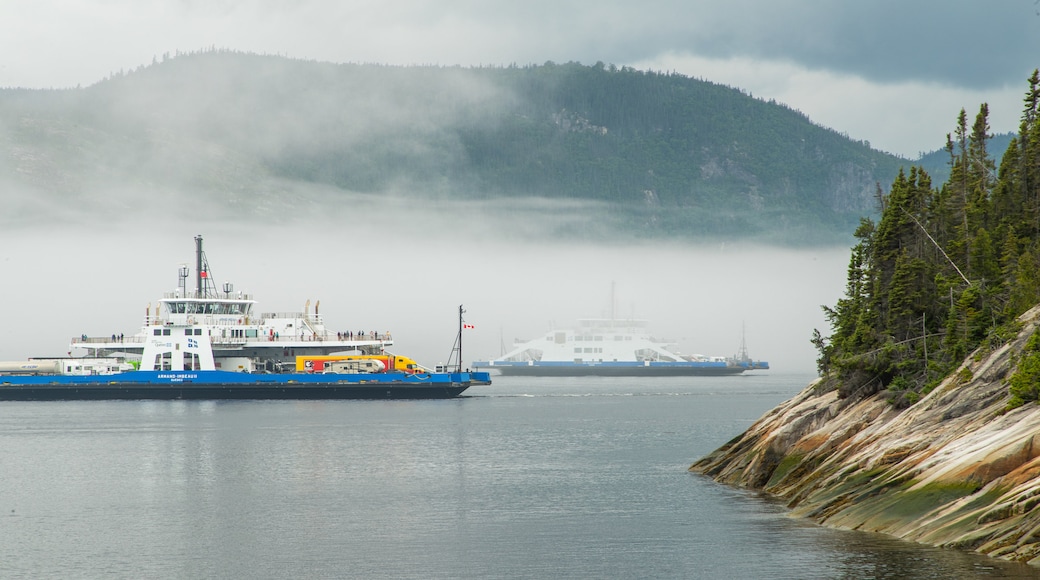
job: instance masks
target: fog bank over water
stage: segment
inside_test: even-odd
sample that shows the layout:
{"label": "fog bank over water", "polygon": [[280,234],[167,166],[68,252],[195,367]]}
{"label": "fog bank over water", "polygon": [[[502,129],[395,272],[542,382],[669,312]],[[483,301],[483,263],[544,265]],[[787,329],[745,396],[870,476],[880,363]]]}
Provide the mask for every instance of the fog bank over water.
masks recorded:
{"label": "fog bank over water", "polygon": [[137,333],[146,311],[164,292],[175,290],[179,265],[194,265],[194,235],[204,236],[204,248],[218,287],[226,281],[257,299],[260,312],[300,311],[309,299],[333,331],[391,331],[398,351],[428,365],[446,361],[456,335],[458,305],[464,305],[466,322],[475,326],[464,334],[464,362],[498,356],[515,339],[530,339],[553,327],[570,327],[580,318],[610,316],[612,288],[616,315],[647,319],[653,335],[675,341],[683,354],[732,355],[738,351],[744,331],[751,356],[769,361],[776,372],[815,370],[816,353],[809,341],[814,327],[829,335],[820,305],[834,305],[844,289],[848,247],[789,250],[758,246],[623,242],[607,246],[576,242],[501,240],[487,226],[465,220],[402,224],[402,220],[370,216],[345,222],[273,224],[169,223],[157,219],[92,226],[37,227],[0,233],[0,258],[6,281],[2,308],[10,330],[0,337],[0,361],[66,354],[71,337]]}

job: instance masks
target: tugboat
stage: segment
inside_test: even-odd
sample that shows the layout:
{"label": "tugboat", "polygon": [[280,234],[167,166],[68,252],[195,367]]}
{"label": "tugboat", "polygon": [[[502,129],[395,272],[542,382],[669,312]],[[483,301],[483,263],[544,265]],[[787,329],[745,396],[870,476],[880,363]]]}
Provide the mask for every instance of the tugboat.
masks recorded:
{"label": "tugboat", "polygon": [[153,310],[149,306],[141,331],[130,336],[89,337],[85,335],[73,339],[70,348],[87,352],[87,356],[0,363],[0,400],[75,400],[150,399],[419,399],[456,397],[472,385],[491,384],[489,373],[454,370],[431,370],[408,358],[387,351],[394,343],[389,333],[328,331],[315,303],[312,314],[309,299],[301,313],[257,313],[254,299],[226,284],[218,291],[202,246],[202,236],[196,236],[195,291],[188,291],[189,267],[180,266],[178,289],[161,297]]}

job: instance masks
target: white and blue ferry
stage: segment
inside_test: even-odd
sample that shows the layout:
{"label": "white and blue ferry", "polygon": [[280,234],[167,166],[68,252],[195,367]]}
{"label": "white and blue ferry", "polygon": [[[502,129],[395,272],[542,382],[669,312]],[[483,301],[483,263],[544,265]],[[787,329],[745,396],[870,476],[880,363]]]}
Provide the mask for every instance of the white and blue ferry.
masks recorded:
{"label": "white and blue ferry", "polygon": [[[489,372],[465,372],[460,366],[431,370],[414,363],[395,366],[394,361],[414,360],[387,354],[394,341],[388,333],[334,332],[327,329],[315,303],[312,313],[309,300],[301,313],[259,313],[252,297],[226,284],[218,291],[202,246],[202,236],[196,236],[195,291],[188,291],[187,282],[191,271],[187,265],[180,268],[178,288],[159,299],[153,311],[149,306],[141,332],[129,336],[75,337],[70,348],[87,356],[33,360],[0,364],[0,400],[213,399],[384,399],[456,397],[474,384],[490,384]],[[338,354],[345,362],[322,372],[299,372],[296,361],[312,357],[333,357]],[[362,360],[369,364],[345,364]]]}
{"label": "white and blue ferry", "polygon": [[753,360],[747,356],[746,346],[742,346],[740,354],[732,357],[693,355],[681,355],[673,351],[669,343],[654,339],[649,332],[647,320],[611,317],[580,319],[576,329],[551,330],[535,339],[518,343],[514,349],[493,360],[473,362],[473,368],[495,370],[504,375],[543,376],[616,376],[633,377],[734,375],[750,370],[764,370],[770,368],[766,361]]}

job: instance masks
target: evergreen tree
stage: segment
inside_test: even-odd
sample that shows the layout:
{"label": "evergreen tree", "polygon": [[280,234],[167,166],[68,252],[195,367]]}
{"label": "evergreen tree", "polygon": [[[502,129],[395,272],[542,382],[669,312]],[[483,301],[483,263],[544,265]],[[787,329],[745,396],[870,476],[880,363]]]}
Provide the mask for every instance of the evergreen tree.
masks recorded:
{"label": "evergreen tree", "polygon": [[865,220],[857,231],[858,242],[852,249],[845,295],[834,309],[824,308],[834,334],[826,340],[816,331],[812,340],[819,350],[818,368],[838,376],[840,396],[865,396],[885,388],[896,406],[911,405],[978,348],[996,346],[1019,314],[1040,302],[1040,187],[1040,77],[1035,70],[1029,84],[1021,129],[1001,158],[999,173],[989,151],[989,106],[983,103],[969,132],[965,110],[961,110],[952,136],[947,134],[947,151],[950,157],[950,178],[938,189],[933,188],[929,176],[916,166],[897,174],[888,195],[882,197],[881,217],[876,226]]}

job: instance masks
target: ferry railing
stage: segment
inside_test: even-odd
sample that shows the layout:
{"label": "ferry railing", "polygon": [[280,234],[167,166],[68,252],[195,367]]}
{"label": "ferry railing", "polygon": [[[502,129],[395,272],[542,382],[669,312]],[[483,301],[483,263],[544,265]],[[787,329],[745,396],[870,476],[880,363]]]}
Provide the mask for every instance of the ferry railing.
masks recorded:
{"label": "ferry railing", "polygon": [[137,344],[142,344],[146,341],[144,337],[138,336],[115,335],[99,337],[90,337],[86,335],[71,338],[71,344],[75,345],[79,344],[86,345],[111,344],[112,343]]}
{"label": "ferry railing", "polygon": [[163,292],[162,299],[206,300],[219,299],[227,300],[246,301],[255,302],[252,294],[238,291],[227,293],[220,292],[214,293],[199,293],[194,291],[182,292],[178,290]]}
{"label": "ferry railing", "polygon": [[[290,344],[348,340],[361,344],[387,346],[391,346],[393,342],[389,335],[384,333],[358,334],[349,337],[347,333],[334,334],[327,332],[317,335],[279,335],[275,336],[261,335],[254,337],[231,337],[216,335],[210,335],[210,343],[216,345],[239,345],[257,341],[265,341]],[[82,335],[71,339],[70,344],[84,347],[115,344],[140,345],[146,343],[146,337],[135,335],[130,336],[122,335],[94,337]]]}
{"label": "ferry railing", "polygon": [[[278,332],[262,334],[260,326],[254,326],[258,333],[254,336],[224,336],[217,332],[210,333],[210,343],[217,345],[233,345],[244,344],[251,341],[263,341],[285,343],[338,341],[348,341],[389,346],[393,344],[391,332],[361,331],[343,331],[333,332],[324,327],[321,317],[317,315],[308,315],[306,327],[311,332],[298,332],[283,334]],[[142,344],[147,340],[146,336],[115,334],[108,336],[88,336],[84,334],[71,340],[72,345],[93,345],[117,343]],[[192,322],[215,329],[234,326],[242,328],[237,324],[223,322],[215,315],[201,315]],[[257,321],[281,318],[302,319],[300,313],[264,313]],[[162,325],[165,321],[163,317],[150,314],[144,318],[144,326]]]}

